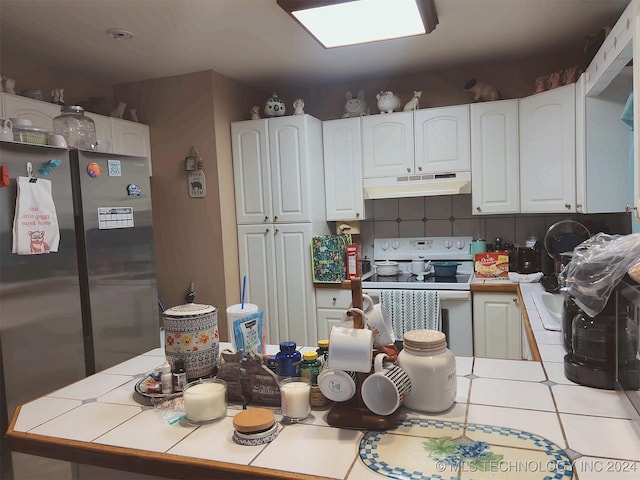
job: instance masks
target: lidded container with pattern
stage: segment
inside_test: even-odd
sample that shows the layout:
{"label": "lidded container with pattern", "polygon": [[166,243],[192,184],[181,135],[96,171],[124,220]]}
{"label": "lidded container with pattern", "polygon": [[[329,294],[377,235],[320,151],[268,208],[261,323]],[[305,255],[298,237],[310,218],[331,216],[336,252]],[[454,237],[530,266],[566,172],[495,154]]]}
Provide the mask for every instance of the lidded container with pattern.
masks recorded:
{"label": "lidded container with pattern", "polygon": [[451,407],[454,403],[457,392],[457,381],[455,356],[447,347],[446,335],[442,332],[433,330],[412,330],[405,332],[403,349],[398,356],[397,364],[407,372],[411,380],[413,387],[405,402],[405,407],[426,412],[441,412]]}
{"label": "lidded container with pattern", "polygon": [[85,115],[83,107],[78,106],[61,106],[61,114],[53,119],[53,129],[54,133],[62,135],[66,140],[68,147],[86,150],[94,150],[97,138],[94,120]]}

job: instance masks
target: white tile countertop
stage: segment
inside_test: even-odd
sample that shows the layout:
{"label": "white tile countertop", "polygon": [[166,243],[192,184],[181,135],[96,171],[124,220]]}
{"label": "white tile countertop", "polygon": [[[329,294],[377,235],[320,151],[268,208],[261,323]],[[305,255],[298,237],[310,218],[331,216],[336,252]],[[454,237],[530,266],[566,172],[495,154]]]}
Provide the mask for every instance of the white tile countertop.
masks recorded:
{"label": "white tile countertop", "polygon": [[[192,426],[182,422],[170,425],[161,419],[154,408],[140,405],[133,398],[134,385],[140,377],[163,363],[163,349],[154,350],[75,383],[22,406],[12,420],[8,433],[15,450],[79,463],[79,478],[123,478],[121,470],[137,472],[128,478],[144,479],[164,477],[200,478],[206,475],[217,478],[304,478],[316,477],[355,480],[388,477],[419,479],[441,478],[480,479],[485,478],[640,479],[640,431],[624,409],[615,392],[579,386],[564,378],[562,333],[544,330],[531,295],[540,284],[520,284],[521,295],[542,357],[542,362],[457,357],[458,392],[455,405],[446,412],[431,415],[404,409],[400,424],[386,432],[366,432],[329,426],[325,420],[329,409],[314,409],[311,416],[301,424],[282,426],[275,440],[264,446],[240,446],[232,441],[232,418],[241,408],[231,404],[226,417],[208,425]],[[441,431],[440,437],[456,438],[464,433],[467,443],[486,441],[494,458],[503,458],[496,472],[433,462],[438,448],[449,448],[440,441],[433,440],[428,432]],[[550,473],[548,457],[556,447],[568,458],[570,467]],[[396,463],[416,463],[419,470],[393,469]],[[508,460],[515,450],[519,460]]]}

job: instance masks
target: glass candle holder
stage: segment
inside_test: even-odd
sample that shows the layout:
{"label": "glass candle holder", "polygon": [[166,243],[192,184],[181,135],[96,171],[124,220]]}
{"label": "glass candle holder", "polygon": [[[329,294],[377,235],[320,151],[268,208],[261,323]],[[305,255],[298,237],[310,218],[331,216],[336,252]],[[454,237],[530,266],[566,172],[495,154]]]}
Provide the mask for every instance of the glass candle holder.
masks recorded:
{"label": "glass candle holder", "polygon": [[211,378],[207,379],[202,379],[191,382],[186,385],[183,392],[184,408],[186,417],[189,422],[198,424],[207,423],[221,417],[225,416],[227,412],[227,386],[225,381],[217,378]]}
{"label": "glass candle holder", "polygon": [[284,423],[296,423],[308,417],[311,412],[310,398],[311,388],[310,379],[302,377],[289,377],[281,380],[279,384],[281,395],[281,407]]}

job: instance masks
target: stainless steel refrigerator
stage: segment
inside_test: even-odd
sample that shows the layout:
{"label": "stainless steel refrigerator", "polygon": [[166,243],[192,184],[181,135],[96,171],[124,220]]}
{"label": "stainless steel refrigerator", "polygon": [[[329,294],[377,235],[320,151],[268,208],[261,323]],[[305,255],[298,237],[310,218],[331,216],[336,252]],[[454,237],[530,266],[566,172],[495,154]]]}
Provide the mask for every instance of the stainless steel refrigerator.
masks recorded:
{"label": "stainless steel refrigerator", "polygon": [[[154,256],[149,168],[149,159],[0,141],[0,165],[8,171],[9,185],[0,188],[0,386],[2,440],[2,478],[11,478],[11,462],[4,434],[15,407],[160,345],[160,317],[158,308]],[[59,251],[34,255],[11,254],[16,192],[16,176],[27,176],[27,162],[32,165],[36,179],[50,179],[60,234]],[[38,170],[51,165],[50,160],[60,160],[59,165],[43,175]],[[14,465],[16,473],[22,466]]]}

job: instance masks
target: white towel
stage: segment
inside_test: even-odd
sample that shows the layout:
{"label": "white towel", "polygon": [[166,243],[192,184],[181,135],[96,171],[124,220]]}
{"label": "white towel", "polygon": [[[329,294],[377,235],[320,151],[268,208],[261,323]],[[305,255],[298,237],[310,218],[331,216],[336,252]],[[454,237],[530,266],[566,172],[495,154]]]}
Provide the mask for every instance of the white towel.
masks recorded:
{"label": "white towel", "polygon": [[56,211],[52,196],[50,180],[25,177],[18,177],[16,203],[13,227],[13,239],[12,252],[21,255],[41,254],[58,251],[60,236]]}
{"label": "white towel", "polygon": [[440,320],[441,314],[440,303],[440,299],[437,291],[425,290],[382,290],[380,296],[380,302],[388,312],[391,319],[392,328],[397,339],[402,339],[405,332],[418,329],[440,330]]}

